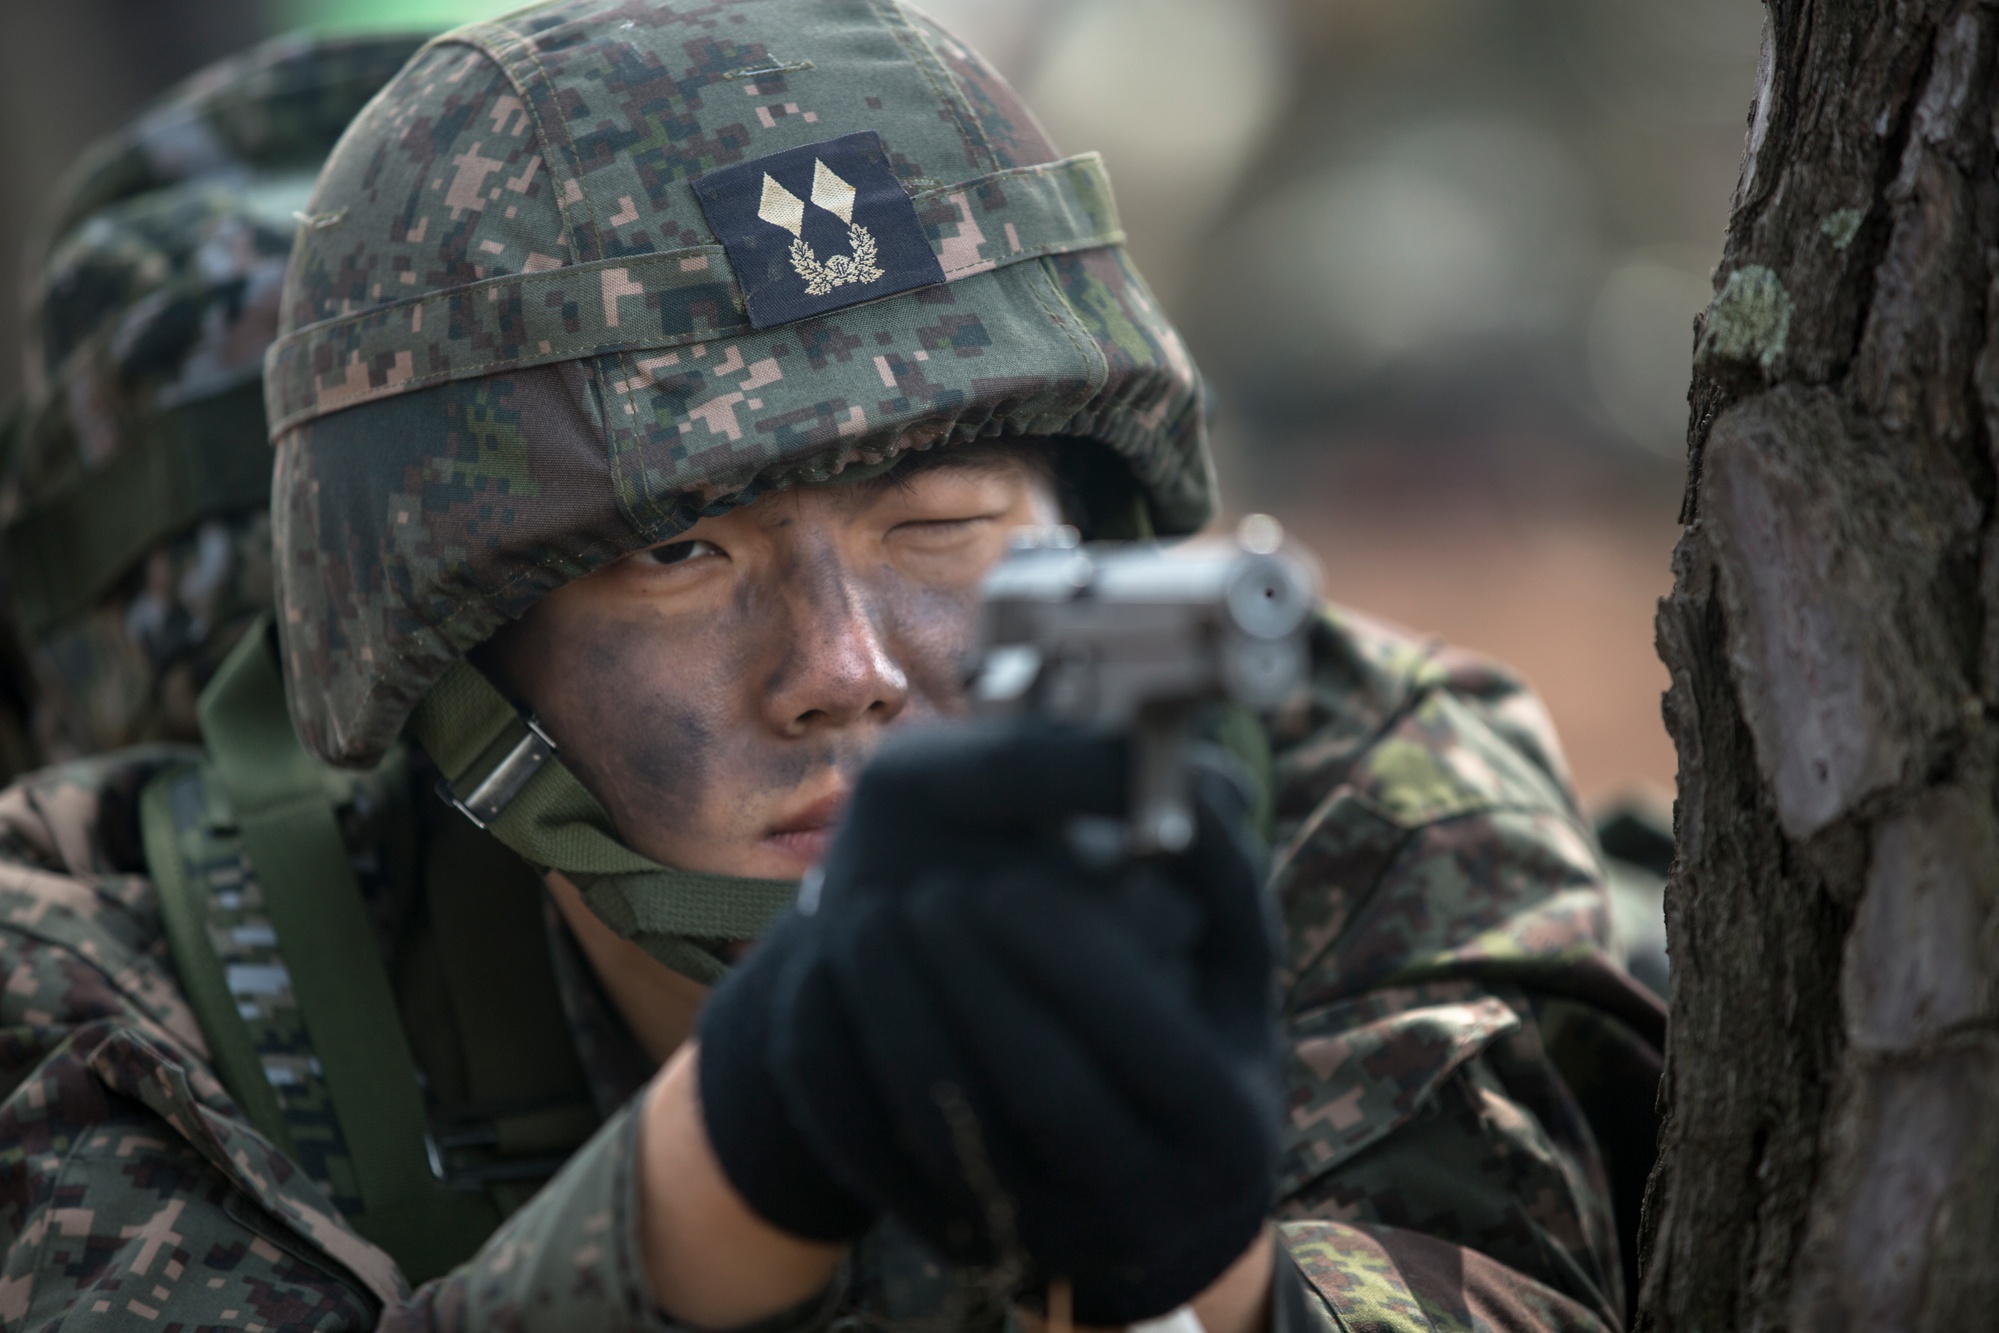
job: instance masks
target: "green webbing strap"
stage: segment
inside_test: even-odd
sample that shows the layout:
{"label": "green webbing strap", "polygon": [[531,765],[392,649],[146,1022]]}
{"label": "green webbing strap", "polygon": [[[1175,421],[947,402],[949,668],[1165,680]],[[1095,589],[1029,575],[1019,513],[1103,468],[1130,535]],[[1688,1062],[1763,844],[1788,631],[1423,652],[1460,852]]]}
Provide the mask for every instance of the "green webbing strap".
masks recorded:
{"label": "green webbing strap", "polygon": [[208,911],[205,889],[191,877],[171,804],[174,793],[198,769],[178,765],[155,775],[142,790],[139,807],[142,836],[148,868],[157,888],[170,947],[182,987],[209,1046],[211,1059],[219,1078],[259,1132],[289,1156],[296,1157],[296,1148],[281,1106],[265,1074],[248,1029],[227,987],[225,972],[208,935]]}
{"label": "green webbing strap", "polygon": [[[558,871],[575,883],[594,912],[622,936],[635,941],[668,966],[706,984],[715,981],[727,970],[719,958],[696,941],[752,940],[796,897],[796,882],[702,874],[671,869],[637,853],[621,843],[607,811],[550,751],[500,809],[481,819],[492,834],[533,866]],[[516,709],[472,664],[460,659],[430,691],[412,715],[408,729],[435,762],[455,797],[463,804],[494,774],[539,740]]]}
{"label": "green webbing strap", "polygon": [[200,700],[199,715],[216,772],[237,815],[243,851],[256,876],[354,1168],[364,1210],[348,1221],[391,1254],[414,1283],[443,1272],[474,1252],[500,1219],[488,1197],[451,1191],[432,1176],[425,1144],[427,1117],[417,1072],[328,792],[323,769],[299,744],[289,717],[268,619],[233,649]]}
{"label": "green webbing strap", "polygon": [[0,543],[14,580],[21,614],[31,635],[41,635],[96,603],[148,550],[206,518],[268,506],[274,455],[265,438],[261,384],[253,381],[219,395],[177,407],[149,420],[150,431],[137,435],[102,469],[80,473],[45,503],[9,524]]}
{"label": "green webbing strap", "polygon": [[[502,1154],[568,1154],[588,1138],[600,1123],[565,1013],[549,950],[541,878],[508,848],[453,814],[428,839],[423,858],[423,896],[463,1068],[466,1102],[493,1112],[489,1118]],[[411,1018],[411,1040],[421,1048],[423,1040]]]}

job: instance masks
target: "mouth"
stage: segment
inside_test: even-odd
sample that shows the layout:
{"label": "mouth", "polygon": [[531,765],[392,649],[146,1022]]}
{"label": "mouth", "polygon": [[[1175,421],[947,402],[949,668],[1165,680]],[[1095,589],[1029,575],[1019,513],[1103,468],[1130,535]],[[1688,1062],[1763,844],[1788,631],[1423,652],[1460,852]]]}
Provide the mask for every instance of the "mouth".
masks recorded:
{"label": "mouth", "polygon": [[813,802],[771,826],[762,837],[764,845],[798,861],[801,869],[822,861],[831,842],[839,817],[847,802],[849,793],[843,789]]}

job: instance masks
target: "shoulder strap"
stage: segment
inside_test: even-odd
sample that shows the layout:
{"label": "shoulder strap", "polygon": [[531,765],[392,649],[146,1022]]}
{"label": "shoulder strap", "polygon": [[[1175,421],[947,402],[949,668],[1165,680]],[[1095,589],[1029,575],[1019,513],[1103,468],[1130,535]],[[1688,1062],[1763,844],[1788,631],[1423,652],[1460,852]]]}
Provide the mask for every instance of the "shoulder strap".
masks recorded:
{"label": "shoulder strap", "polygon": [[257,876],[285,965],[352,1161],[362,1211],[348,1218],[357,1230],[390,1253],[414,1283],[444,1272],[473,1253],[500,1221],[497,1208],[485,1195],[451,1190],[433,1176],[426,1144],[426,1113],[419,1078],[329,797],[325,769],[303,751],[290,722],[268,620],[247,634],[225,661],[199,704],[215,774],[234,808],[245,857]]}
{"label": "shoulder strap", "polygon": [[451,1052],[449,1072],[429,1059],[434,1171],[441,1166],[453,1183],[509,1187],[502,1201],[510,1211],[531,1187],[550,1177],[601,1122],[571,1030],[555,971],[540,876],[507,848],[445,808],[432,806],[435,818],[424,843],[422,899],[435,966],[450,1003],[442,1007],[405,1006],[405,1023],[420,1051],[442,1045]]}
{"label": "shoulder strap", "polygon": [[149,871],[156,884],[169,943],[185,994],[207,1041],[218,1076],[258,1132],[293,1159],[298,1156],[287,1119],[261,1065],[251,1034],[227,985],[224,966],[210,940],[206,890],[192,872],[192,857],[182,845],[182,825],[171,805],[177,795],[198,785],[198,771],[192,765],[177,765],[154,774],[140,794],[139,809],[142,838]]}
{"label": "shoulder strap", "polygon": [[289,1156],[345,1216],[361,1212],[351,1159],[281,954],[259,882],[247,871],[234,815],[208,764],[173,766],[156,775],[140,793],[141,828],[177,968],[207,1039],[216,1070],[252,1124]]}

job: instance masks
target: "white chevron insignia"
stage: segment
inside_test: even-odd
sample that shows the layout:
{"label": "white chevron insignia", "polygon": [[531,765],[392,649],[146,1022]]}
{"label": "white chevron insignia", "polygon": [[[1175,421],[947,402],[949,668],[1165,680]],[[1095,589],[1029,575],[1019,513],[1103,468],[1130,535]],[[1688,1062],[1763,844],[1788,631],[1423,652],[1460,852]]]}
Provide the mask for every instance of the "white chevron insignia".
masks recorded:
{"label": "white chevron insignia", "polygon": [[795,237],[802,236],[805,214],[805,203],[781,185],[767,172],[764,176],[763,190],[757,215],[760,219],[792,233]]}
{"label": "white chevron insignia", "polygon": [[857,195],[856,189],[836,174],[821,160],[815,160],[815,170],[811,198],[813,203],[839,217],[843,223],[852,224],[854,206]]}

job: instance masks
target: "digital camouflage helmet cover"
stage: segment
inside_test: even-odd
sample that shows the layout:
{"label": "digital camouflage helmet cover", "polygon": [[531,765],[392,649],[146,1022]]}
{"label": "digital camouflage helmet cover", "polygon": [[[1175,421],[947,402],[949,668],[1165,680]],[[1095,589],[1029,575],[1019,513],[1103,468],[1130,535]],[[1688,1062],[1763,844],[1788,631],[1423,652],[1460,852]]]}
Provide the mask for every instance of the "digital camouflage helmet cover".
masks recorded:
{"label": "digital camouflage helmet cover", "polygon": [[571,875],[598,916],[697,980],[719,975],[719,941],[754,938],[796,886],[685,875],[637,856],[590,797],[463,656],[553,588],[772,489],[885,468],[905,453],[987,437],[1058,437],[1057,472],[1108,459],[1137,528],[1186,533],[1209,517],[1213,488],[1194,366],[1126,256],[1108,182],[1095,154],[1062,160],[1011,90],[972,52],[898,0],[730,0],[700,5],[563,0],[438,37],[361,113],[329,160],[301,226],[264,382],[277,455],[273,513],[279,618],[292,714],[304,745],[331,764],[371,764],[410,725],[463,805],[530,862]]}

